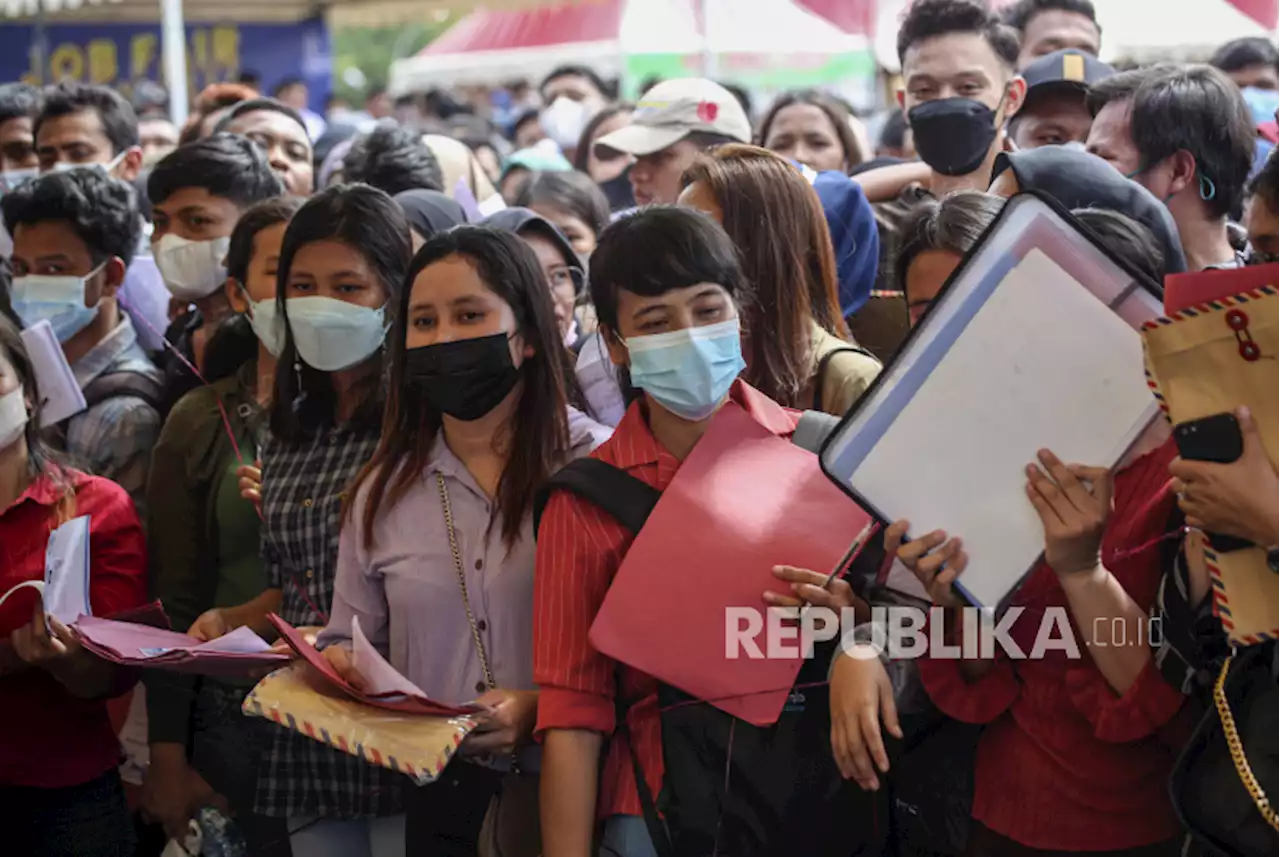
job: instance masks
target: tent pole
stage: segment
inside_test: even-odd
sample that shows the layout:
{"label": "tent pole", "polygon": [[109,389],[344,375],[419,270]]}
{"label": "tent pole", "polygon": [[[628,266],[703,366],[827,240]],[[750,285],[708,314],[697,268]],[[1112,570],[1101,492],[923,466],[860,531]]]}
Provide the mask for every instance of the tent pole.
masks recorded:
{"label": "tent pole", "polygon": [[718,76],[718,62],[712,44],[710,29],[711,7],[713,0],[698,0],[700,14],[702,21],[702,45],[701,54],[703,77],[715,80]]}
{"label": "tent pole", "polygon": [[161,0],[162,59],[169,99],[170,120],[180,128],[188,116],[188,84],[184,16],[182,0]]}
{"label": "tent pole", "polygon": [[36,86],[58,83],[48,78],[50,72],[46,20],[45,0],[37,0],[33,22],[32,41],[29,49],[31,67],[36,79]]}

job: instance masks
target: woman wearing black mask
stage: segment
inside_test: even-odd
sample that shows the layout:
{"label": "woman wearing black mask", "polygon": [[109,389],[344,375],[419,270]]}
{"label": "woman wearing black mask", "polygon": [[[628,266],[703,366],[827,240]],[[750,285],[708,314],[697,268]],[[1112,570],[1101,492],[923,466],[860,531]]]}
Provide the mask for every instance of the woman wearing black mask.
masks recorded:
{"label": "woman wearing black mask", "polygon": [[[412,792],[407,837],[412,853],[438,853],[442,842],[475,841],[493,795],[524,804],[513,816],[536,820],[536,783],[528,778],[539,766],[531,741],[538,697],[532,679],[533,495],[555,470],[604,441],[609,431],[567,407],[564,383],[566,365],[550,297],[532,250],[512,233],[465,225],[427,241],[412,263],[390,337],[390,383],[383,432],[376,452],[357,480],[344,520],[332,616],[319,641],[333,666],[357,682],[348,649],[354,620],[393,665],[434,699],[457,704],[475,699],[494,708],[460,747],[464,760],[455,761],[441,782]],[[527,853],[529,827],[519,824],[525,843],[500,848],[506,854]],[[522,776],[501,776],[513,769],[513,757]],[[514,831],[497,829],[501,842]]]}

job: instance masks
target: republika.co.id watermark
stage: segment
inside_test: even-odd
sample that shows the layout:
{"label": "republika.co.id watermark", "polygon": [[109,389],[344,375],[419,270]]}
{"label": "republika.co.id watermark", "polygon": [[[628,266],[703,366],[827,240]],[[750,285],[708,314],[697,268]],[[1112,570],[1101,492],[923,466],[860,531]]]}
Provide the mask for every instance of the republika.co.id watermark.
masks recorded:
{"label": "republika.co.id watermark", "polygon": [[1164,638],[1158,616],[1135,621],[1098,617],[1089,628],[1077,630],[1066,607],[1049,607],[1042,610],[1033,640],[1027,645],[1025,632],[1014,638],[1012,630],[1026,612],[1023,606],[1011,606],[998,617],[990,608],[965,607],[958,610],[934,606],[928,610],[907,606],[875,606],[869,622],[858,622],[852,607],[837,611],[826,607],[782,608],[728,607],[725,614],[725,658],[784,659],[811,658],[817,644],[839,639],[839,648],[855,657],[868,658],[887,653],[892,660],[928,657],[939,659],[990,659],[998,653],[1013,660],[1040,659],[1055,651],[1077,660],[1087,648],[1115,648],[1140,645],[1158,647]]}

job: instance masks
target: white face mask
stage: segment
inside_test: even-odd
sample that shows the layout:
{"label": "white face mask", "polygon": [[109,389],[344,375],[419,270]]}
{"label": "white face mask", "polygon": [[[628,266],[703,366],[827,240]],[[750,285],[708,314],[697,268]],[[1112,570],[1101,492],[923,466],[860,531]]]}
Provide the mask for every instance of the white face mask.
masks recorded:
{"label": "white face mask", "polygon": [[0,396],[0,450],[7,449],[22,436],[29,419],[23,389],[20,385],[8,393]]}
{"label": "white face mask", "polygon": [[576,101],[564,96],[559,96],[541,113],[540,123],[550,139],[563,149],[570,149],[577,146],[582,133],[591,117],[587,106],[584,102]]}
{"label": "white face mask", "polygon": [[341,371],[358,365],[375,353],[381,346],[386,334],[383,308],[373,309],[322,296],[287,299],[288,321],[297,351],[302,360],[315,369],[325,372]]}
{"label": "white face mask", "polygon": [[25,182],[39,175],[39,167],[34,168],[0,171],[0,195],[6,192],[12,191]]}
{"label": "white face mask", "polygon": [[67,172],[81,169],[96,170],[107,176],[111,176],[113,172],[125,158],[128,150],[120,153],[110,161],[106,163],[75,163],[63,161],[56,162],[51,168],[50,172]]}
{"label": "white face mask", "polygon": [[255,302],[249,299],[249,318],[251,327],[262,344],[273,357],[279,357],[285,343],[285,333],[283,321],[279,316],[276,300],[274,298]]}
{"label": "white face mask", "polygon": [[186,301],[195,301],[209,296],[224,285],[227,274],[224,262],[230,243],[230,237],[201,241],[192,241],[170,233],[161,238],[153,247],[153,256],[166,285],[175,298]]}

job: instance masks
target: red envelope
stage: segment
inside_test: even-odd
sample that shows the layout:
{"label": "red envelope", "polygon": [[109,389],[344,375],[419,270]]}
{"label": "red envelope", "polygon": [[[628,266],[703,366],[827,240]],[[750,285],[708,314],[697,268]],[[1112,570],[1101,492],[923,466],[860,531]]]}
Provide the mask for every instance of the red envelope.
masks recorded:
{"label": "red envelope", "polygon": [[1265,286],[1280,286],[1280,264],[1273,263],[1233,269],[1215,270],[1170,275],[1165,278],[1164,311],[1166,316],[1170,316],[1195,305],[1246,292]]}
{"label": "red envelope", "polygon": [[312,645],[295,629],[276,614],[269,614],[268,619],[295,653],[318,671],[325,681],[353,699],[375,707],[404,714],[449,717],[473,714],[484,710],[484,706],[472,705],[452,706],[437,702],[424,697],[397,695],[371,695],[357,689],[337,673],[324,655]]}
{"label": "red envelope", "polygon": [[[817,457],[768,431],[735,403],[725,405],[679,470],[626,555],[591,628],[589,638],[596,649],[754,725],[769,725],[777,721],[802,664],[802,656],[766,659],[726,656],[727,608],[744,606],[765,615],[764,590],[791,591],[771,574],[774,565],[791,565],[829,574],[860,536],[864,544],[873,531],[872,519],[821,473]],[[768,654],[764,629],[756,639],[763,654]],[[784,645],[798,650],[794,637]]]}

